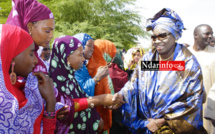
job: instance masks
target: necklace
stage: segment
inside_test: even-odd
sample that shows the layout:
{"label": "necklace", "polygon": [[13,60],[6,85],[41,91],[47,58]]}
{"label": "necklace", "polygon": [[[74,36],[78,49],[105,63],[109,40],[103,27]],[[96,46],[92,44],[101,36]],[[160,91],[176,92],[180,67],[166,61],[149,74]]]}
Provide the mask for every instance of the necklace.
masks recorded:
{"label": "necklace", "polygon": [[172,57],[174,53],[174,51],[168,58],[164,59],[163,60],[159,54],[159,58],[163,61],[166,61]]}

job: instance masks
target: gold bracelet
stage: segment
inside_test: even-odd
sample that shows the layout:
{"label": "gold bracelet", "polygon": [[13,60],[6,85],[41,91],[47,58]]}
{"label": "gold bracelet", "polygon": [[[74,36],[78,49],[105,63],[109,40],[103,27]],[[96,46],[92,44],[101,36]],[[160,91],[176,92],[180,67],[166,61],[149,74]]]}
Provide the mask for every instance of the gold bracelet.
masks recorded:
{"label": "gold bracelet", "polygon": [[155,118],[155,123],[158,128],[160,128],[158,124],[156,119]]}

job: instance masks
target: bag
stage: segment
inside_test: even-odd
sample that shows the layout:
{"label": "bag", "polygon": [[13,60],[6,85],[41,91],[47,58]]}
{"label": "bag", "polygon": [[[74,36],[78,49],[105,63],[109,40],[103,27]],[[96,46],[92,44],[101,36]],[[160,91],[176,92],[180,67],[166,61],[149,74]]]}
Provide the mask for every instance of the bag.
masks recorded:
{"label": "bag", "polygon": [[161,127],[155,132],[153,133],[155,134],[174,134],[174,133],[168,125],[165,125]]}

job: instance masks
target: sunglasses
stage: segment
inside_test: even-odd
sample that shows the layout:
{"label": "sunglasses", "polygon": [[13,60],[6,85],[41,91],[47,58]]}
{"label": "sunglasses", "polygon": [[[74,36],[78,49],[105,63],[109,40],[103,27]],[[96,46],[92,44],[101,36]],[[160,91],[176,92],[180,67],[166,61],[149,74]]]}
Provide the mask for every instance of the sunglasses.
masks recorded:
{"label": "sunglasses", "polygon": [[172,33],[161,33],[163,34],[156,35],[152,35],[151,38],[153,41],[157,41],[155,40],[157,39],[161,41],[167,38],[167,36],[171,34]]}

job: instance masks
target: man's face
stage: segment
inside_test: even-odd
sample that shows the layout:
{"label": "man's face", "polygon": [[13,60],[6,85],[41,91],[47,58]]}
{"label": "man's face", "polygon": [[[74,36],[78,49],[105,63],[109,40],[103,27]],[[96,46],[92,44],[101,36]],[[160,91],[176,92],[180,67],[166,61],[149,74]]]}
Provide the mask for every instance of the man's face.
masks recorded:
{"label": "man's face", "polygon": [[48,61],[50,57],[50,45],[48,43],[43,49],[42,54],[41,52],[41,57],[44,61]]}
{"label": "man's face", "polygon": [[211,40],[212,42],[213,32],[211,27],[206,25],[207,26],[204,26],[200,27],[195,36],[196,39],[200,48],[204,50],[209,44],[210,46]]}
{"label": "man's face", "polygon": [[211,40],[210,46],[215,47],[215,37],[213,37],[212,42]]}

